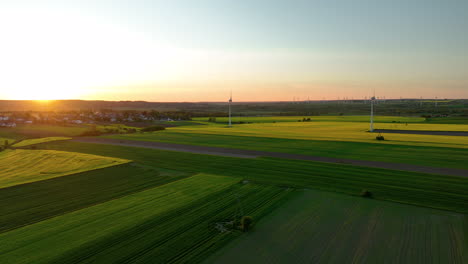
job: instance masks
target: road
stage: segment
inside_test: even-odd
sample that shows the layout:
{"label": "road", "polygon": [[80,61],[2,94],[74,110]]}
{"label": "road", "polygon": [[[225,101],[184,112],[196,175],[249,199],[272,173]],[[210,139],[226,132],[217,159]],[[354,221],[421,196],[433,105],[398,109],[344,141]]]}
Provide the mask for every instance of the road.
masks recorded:
{"label": "road", "polygon": [[184,152],[241,158],[248,158],[269,157],[289,159],[313,161],[369,167],[397,170],[417,172],[433,174],[468,177],[468,170],[448,168],[440,168],[416,165],[408,164],[383,162],[379,161],[368,161],[328,157],[312,156],[308,155],[274,152],[259,151],[238,149],[215,147],[190,145],[158,142],[142,141],[125,140],[94,137],[83,137],[79,138],[74,138],[72,141],[90,143],[117,145],[124,146],[148,148]]}

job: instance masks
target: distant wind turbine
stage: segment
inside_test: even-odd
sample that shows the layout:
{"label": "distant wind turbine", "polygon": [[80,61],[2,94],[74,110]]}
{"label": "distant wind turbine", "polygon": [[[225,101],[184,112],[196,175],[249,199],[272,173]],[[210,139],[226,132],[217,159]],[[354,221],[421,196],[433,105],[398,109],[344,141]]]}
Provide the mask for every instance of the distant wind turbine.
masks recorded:
{"label": "distant wind turbine", "polygon": [[227,126],[231,127],[232,126],[231,115],[231,111],[232,95],[232,89],[231,92],[229,102],[229,125]]}
{"label": "distant wind turbine", "polygon": [[373,132],[374,130],[373,124],[374,122],[374,103],[376,99],[375,96],[375,88],[374,90],[374,94],[371,98],[371,106],[370,123],[370,132]]}

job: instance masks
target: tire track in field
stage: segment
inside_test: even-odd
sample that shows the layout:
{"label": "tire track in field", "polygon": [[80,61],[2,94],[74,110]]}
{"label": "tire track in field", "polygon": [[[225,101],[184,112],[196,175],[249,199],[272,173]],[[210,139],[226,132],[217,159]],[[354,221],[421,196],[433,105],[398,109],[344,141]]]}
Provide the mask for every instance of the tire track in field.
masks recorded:
{"label": "tire track in field", "polygon": [[468,170],[463,169],[445,168],[440,168],[409,164],[383,162],[381,161],[373,161],[346,159],[340,158],[313,156],[308,155],[287,153],[259,151],[239,149],[215,147],[192,145],[170,143],[146,141],[126,140],[106,138],[90,137],[82,137],[80,138],[74,138],[72,141],[88,143],[105,144],[125,146],[157,149],[192,153],[241,158],[249,158],[268,157],[288,159],[313,161],[329,163],[333,163],[350,165],[368,167],[396,170],[416,172],[443,175],[468,177]]}

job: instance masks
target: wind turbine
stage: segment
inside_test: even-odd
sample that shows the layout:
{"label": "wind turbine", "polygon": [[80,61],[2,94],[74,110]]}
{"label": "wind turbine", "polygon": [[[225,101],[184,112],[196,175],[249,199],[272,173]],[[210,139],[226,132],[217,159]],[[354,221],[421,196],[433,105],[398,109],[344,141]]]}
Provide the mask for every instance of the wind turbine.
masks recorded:
{"label": "wind turbine", "polygon": [[373,124],[374,122],[374,103],[376,99],[375,96],[375,88],[374,90],[374,94],[371,98],[371,106],[370,123],[370,132],[373,132],[374,130]]}
{"label": "wind turbine", "polygon": [[232,89],[231,92],[229,102],[229,125],[227,126],[231,127],[232,126],[231,117],[231,111],[232,95]]}

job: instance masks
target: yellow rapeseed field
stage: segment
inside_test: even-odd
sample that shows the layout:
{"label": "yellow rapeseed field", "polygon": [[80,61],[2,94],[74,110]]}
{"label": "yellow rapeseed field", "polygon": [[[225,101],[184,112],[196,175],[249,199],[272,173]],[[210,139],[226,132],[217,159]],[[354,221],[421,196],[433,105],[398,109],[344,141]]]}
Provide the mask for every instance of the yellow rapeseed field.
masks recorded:
{"label": "yellow rapeseed field", "polygon": [[44,138],[29,139],[23,140],[15,144],[14,143],[14,147],[23,147],[41,143],[50,142],[50,141],[67,140],[72,138],[66,137],[46,137]]}
{"label": "yellow rapeseed field", "polygon": [[[316,140],[343,141],[376,143],[376,133],[369,133],[369,124],[362,122],[280,122],[276,123],[267,123],[234,125],[231,129],[223,125],[191,126],[168,128],[172,132],[212,134],[265,137]],[[461,148],[468,148],[468,137],[454,136],[424,135],[404,134],[383,134],[387,140],[378,143],[385,144],[414,145],[423,146],[431,146]],[[452,124],[424,124],[414,123],[410,124],[398,123],[377,123],[374,128],[381,129],[424,130],[445,131],[468,131],[468,125]]]}
{"label": "yellow rapeseed field", "polygon": [[0,188],[42,180],[97,169],[130,162],[129,160],[101,156],[71,152],[48,150],[27,150],[18,149],[14,150],[6,150],[0,153]]}

